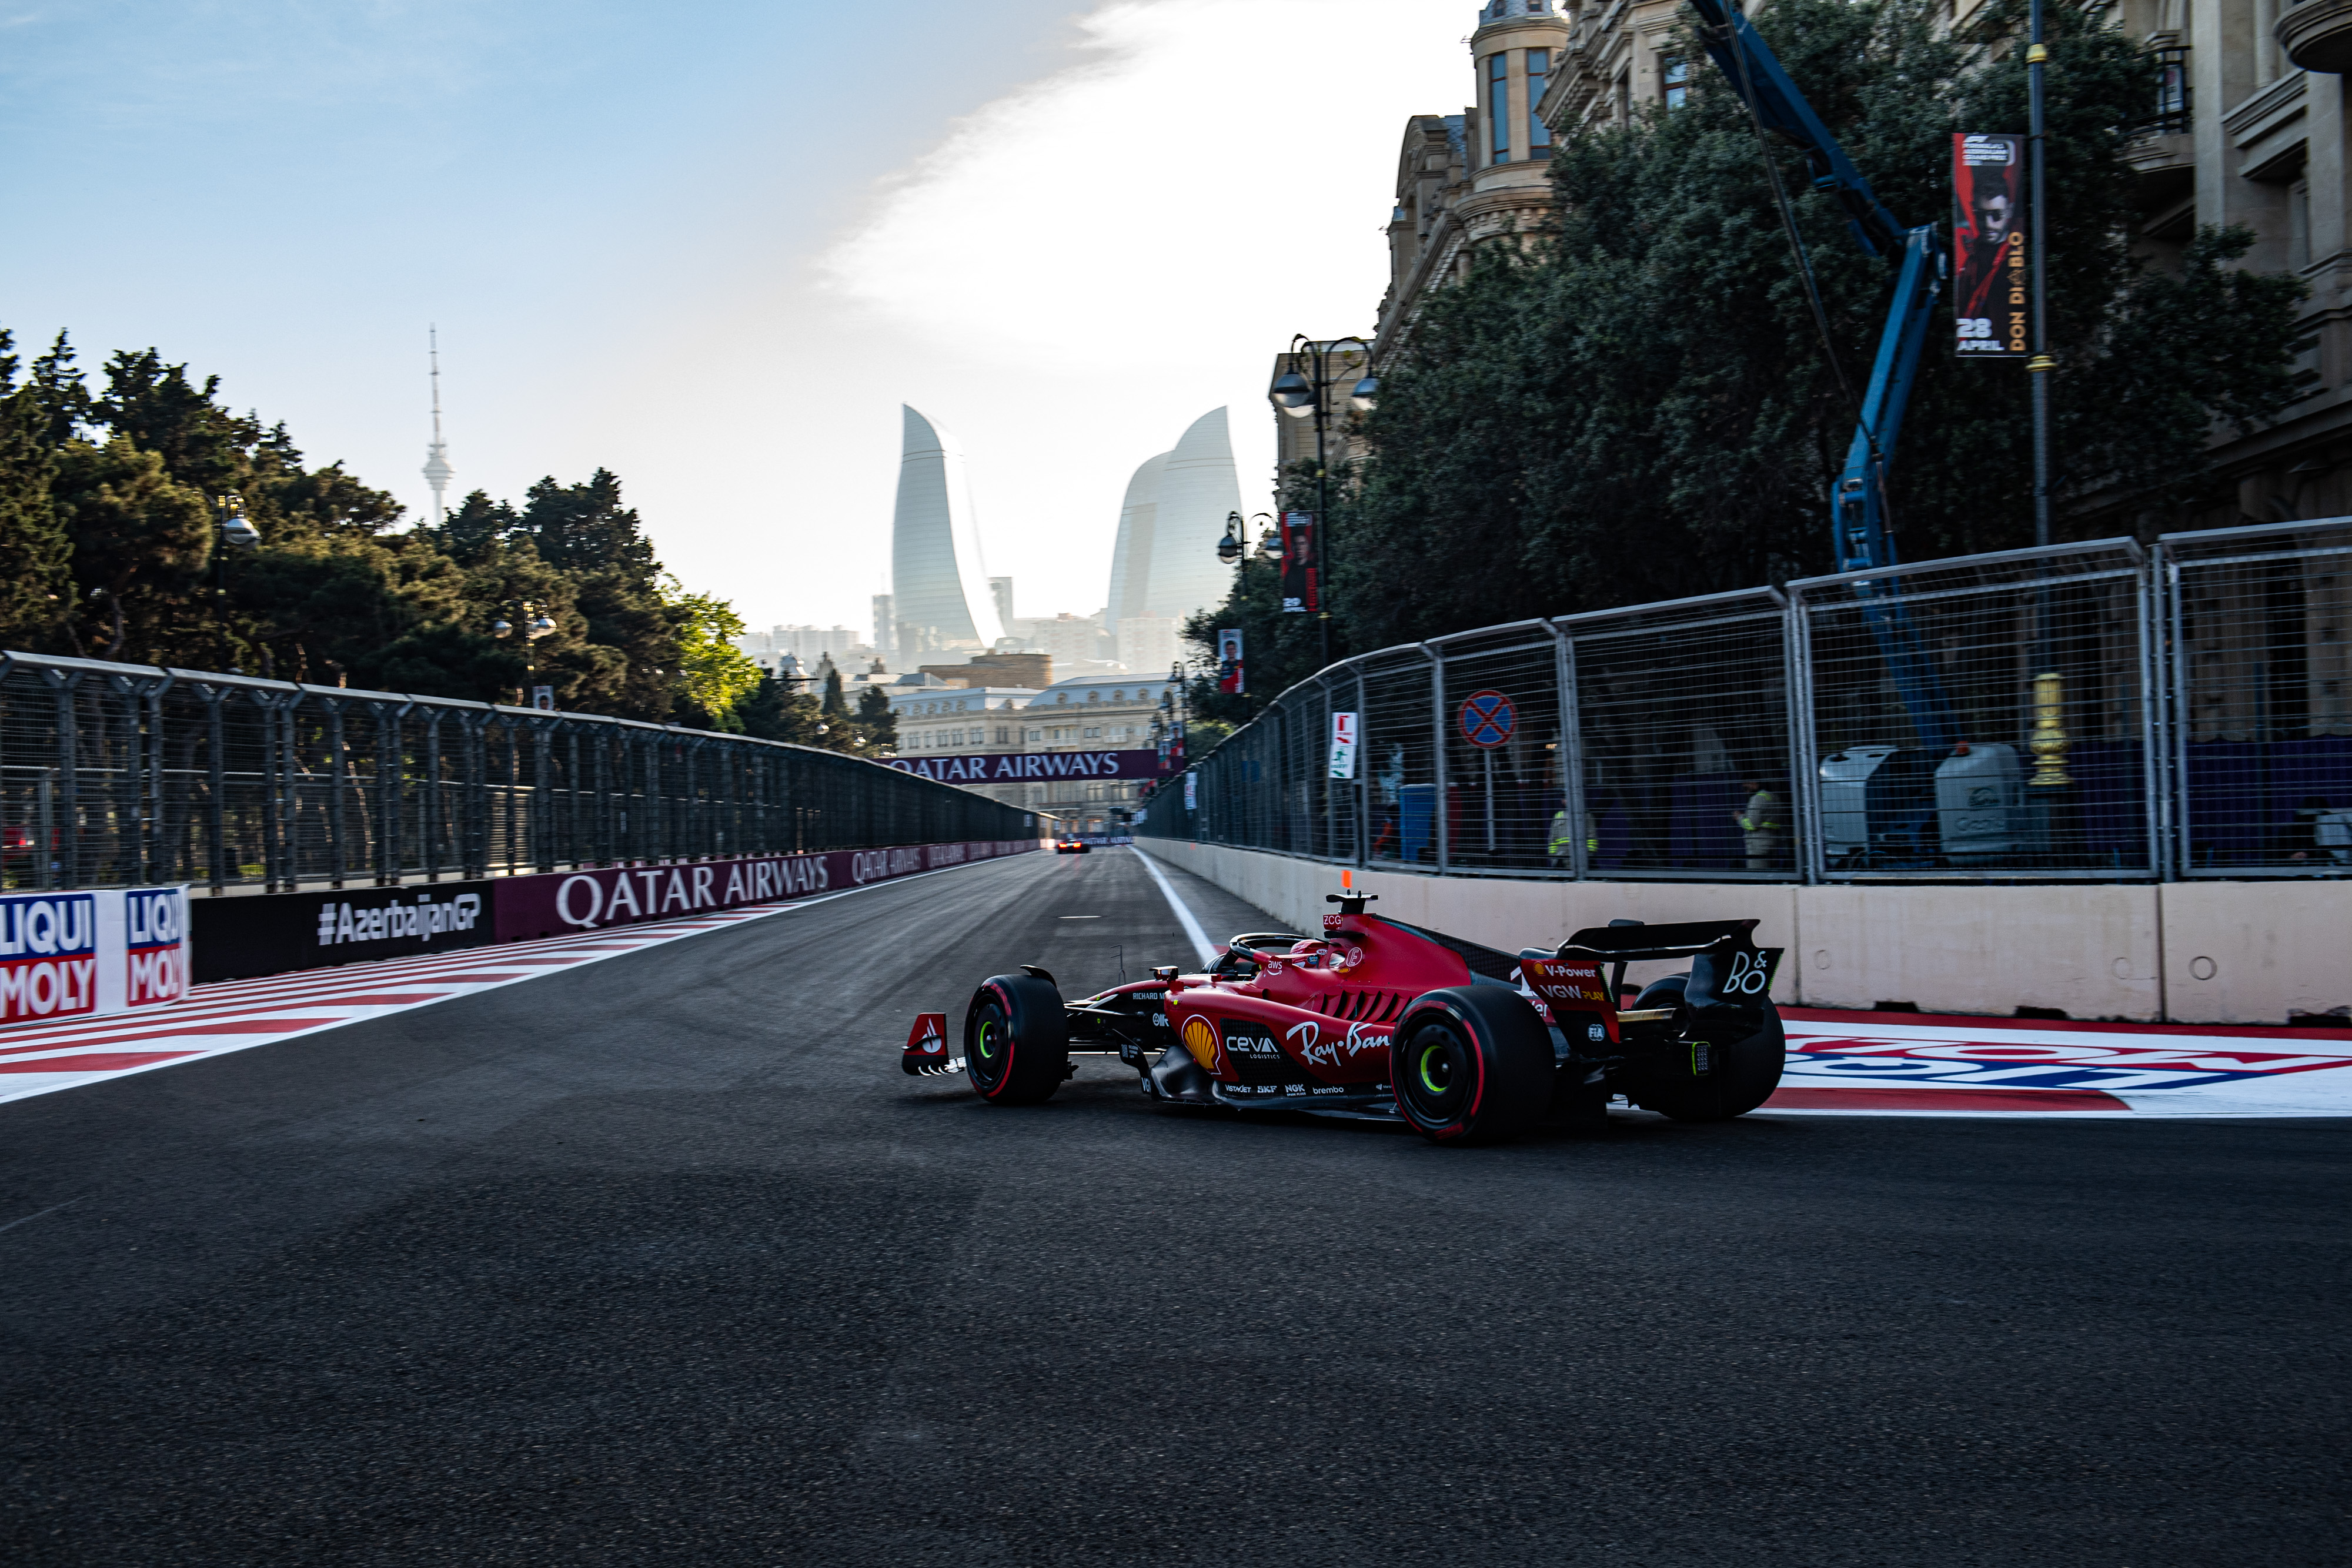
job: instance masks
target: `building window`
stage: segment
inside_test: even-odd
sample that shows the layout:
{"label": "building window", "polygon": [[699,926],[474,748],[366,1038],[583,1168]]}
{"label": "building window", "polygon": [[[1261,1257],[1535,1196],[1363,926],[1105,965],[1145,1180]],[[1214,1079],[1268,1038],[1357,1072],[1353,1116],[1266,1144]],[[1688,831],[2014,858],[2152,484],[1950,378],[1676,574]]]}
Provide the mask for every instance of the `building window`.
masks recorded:
{"label": "building window", "polygon": [[1548,87],[1549,57],[1549,49],[1528,49],[1526,58],[1527,83],[1526,87],[1531,155],[1540,156],[1549,151],[1551,140],[1549,129],[1540,119],[1538,108]]}
{"label": "building window", "polygon": [[1491,131],[1491,162],[1499,164],[1509,161],[1510,153],[1507,66],[1508,50],[1498,50],[1488,58],[1488,91],[1487,118]]}
{"label": "building window", "polygon": [[1680,57],[1664,57],[1662,60],[1663,98],[1666,108],[1671,110],[1683,107],[1687,99],[1690,77],[1690,61]]}

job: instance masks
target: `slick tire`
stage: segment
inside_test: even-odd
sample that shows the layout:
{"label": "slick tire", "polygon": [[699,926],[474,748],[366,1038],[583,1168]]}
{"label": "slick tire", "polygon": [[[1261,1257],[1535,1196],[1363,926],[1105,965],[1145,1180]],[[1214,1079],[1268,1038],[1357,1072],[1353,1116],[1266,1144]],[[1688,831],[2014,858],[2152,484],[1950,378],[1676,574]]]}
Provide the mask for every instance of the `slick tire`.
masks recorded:
{"label": "slick tire", "polygon": [[1062,997],[1053,983],[1026,974],[995,976],[981,984],[969,1005],[964,1029],[964,1052],[968,1080],[982,1099],[1002,1105],[1036,1104],[1050,1098],[1070,1073],[1068,1031]]}
{"label": "slick tire", "polygon": [[1391,1037],[1391,1086],[1400,1113],[1429,1141],[1455,1145],[1502,1143],[1528,1132],[1545,1115],[1553,1095],[1556,1065],[1549,1033],[1536,1012],[1519,996],[1500,988],[1467,987],[1433,991],[1418,998],[1409,1007]]}
{"label": "slick tire", "polygon": [[[1778,1086],[1785,1061],[1785,1031],[1776,1009],[1767,1000],[1765,1026],[1742,1040],[1709,1042],[1716,1058],[1713,1071],[1704,1078],[1651,1071],[1627,1082],[1628,1096],[1645,1108],[1681,1122],[1728,1121],[1761,1106]],[[1643,989],[1634,1006],[1641,1009],[1680,1007],[1689,977],[1685,975],[1658,979]]]}

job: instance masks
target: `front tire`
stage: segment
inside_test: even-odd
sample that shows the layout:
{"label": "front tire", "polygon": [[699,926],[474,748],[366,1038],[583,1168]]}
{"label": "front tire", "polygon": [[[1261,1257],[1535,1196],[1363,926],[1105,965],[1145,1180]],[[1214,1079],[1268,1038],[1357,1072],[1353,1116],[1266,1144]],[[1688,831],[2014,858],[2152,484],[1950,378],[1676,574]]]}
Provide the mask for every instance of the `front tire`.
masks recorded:
{"label": "front tire", "polygon": [[1468,987],[1429,992],[1411,1005],[1391,1036],[1391,1082],[1400,1113],[1431,1142],[1456,1145],[1496,1144],[1520,1135],[1534,1126],[1549,1108],[1557,1064],[1549,1031],[1532,1009],[1516,994],[1499,988]]}
{"label": "front tire", "polygon": [[1062,997],[1053,983],[1026,974],[992,977],[977,989],[967,1010],[964,1039],[967,1078],[980,1097],[995,1104],[1034,1104],[1048,1100],[1070,1073],[1068,1030]]}
{"label": "front tire", "polygon": [[[1756,1032],[1736,1041],[1709,1040],[1713,1070],[1705,1078],[1654,1065],[1626,1085],[1629,1097],[1643,1107],[1678,1121],[1711,1122],[1733,1119],[1761,1106],[1778,1086],[1786,1059],[1785,1031],[1776,1009],[1769,999],[1763,1001],[1764,1022]],[[1642,1009],[1683,1006],[1688,975],[1666,977],[1645,987],[1635,1005]]]}

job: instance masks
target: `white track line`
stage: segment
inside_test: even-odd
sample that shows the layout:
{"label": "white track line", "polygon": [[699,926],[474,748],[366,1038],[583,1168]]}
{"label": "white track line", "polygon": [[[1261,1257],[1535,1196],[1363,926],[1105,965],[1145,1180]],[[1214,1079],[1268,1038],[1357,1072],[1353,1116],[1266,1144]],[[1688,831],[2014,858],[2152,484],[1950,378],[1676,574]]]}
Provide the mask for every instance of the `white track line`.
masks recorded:
{"label": "white track line", "polygon": [[1199,962],[1205,967],[1214,963],[1217,954],[1199,921],[1181,899],[1172,884],[1154,861],[1137,847],[1130,845],[1132,851],[1160,888],[1182,929],[1195,948]]}

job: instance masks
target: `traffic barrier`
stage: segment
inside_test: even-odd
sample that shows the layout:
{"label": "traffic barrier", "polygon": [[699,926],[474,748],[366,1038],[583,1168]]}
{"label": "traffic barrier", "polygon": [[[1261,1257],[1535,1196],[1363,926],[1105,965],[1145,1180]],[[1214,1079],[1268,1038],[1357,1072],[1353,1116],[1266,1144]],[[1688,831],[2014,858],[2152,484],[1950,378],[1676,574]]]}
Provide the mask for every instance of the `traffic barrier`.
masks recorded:
{"label": "traffic barrier", "polygon": [[0,897],[0,1023],[92,1017],[168,1004],[184,996],[189,983],[187,901],[184,888],[177,886],[60,892]]}
{"label": "traffic barrier", "polygon": [[[194,900],[193,979],[205,983],[579,933],[752,904],[825,894],[931,871],[1040,850],[1039,840],[1010,839],[608,867],[459,882]],[[62,895],[121,899],[122,893]]]}
{"label": "traffic barrier", "polygon": [[[2324,880],[2258,883],[1832,885],[1442,876],[1372,867],[1350,872],[1356,890],[1379,896],[1378,914],[1513,952],[1622,917],[1659,922],[1757,917],[1757,943],[1788,949],[1772,990],[1780,1004],[1865,1011],[1891,1002],[1930,1014],[2063,1016],[2068,1019],[2344,1028],[2352,1024],[2352,971],[2342,960],[2345,930],[2352,927],[2352,883]],[[1339,872],[1315,860],[1236,846],[1145,838],[1143,851],[1213,883],[1300,930],[1315,931]],[[1673,967],[1654,965],[1632,974],[1641,983]]]}

